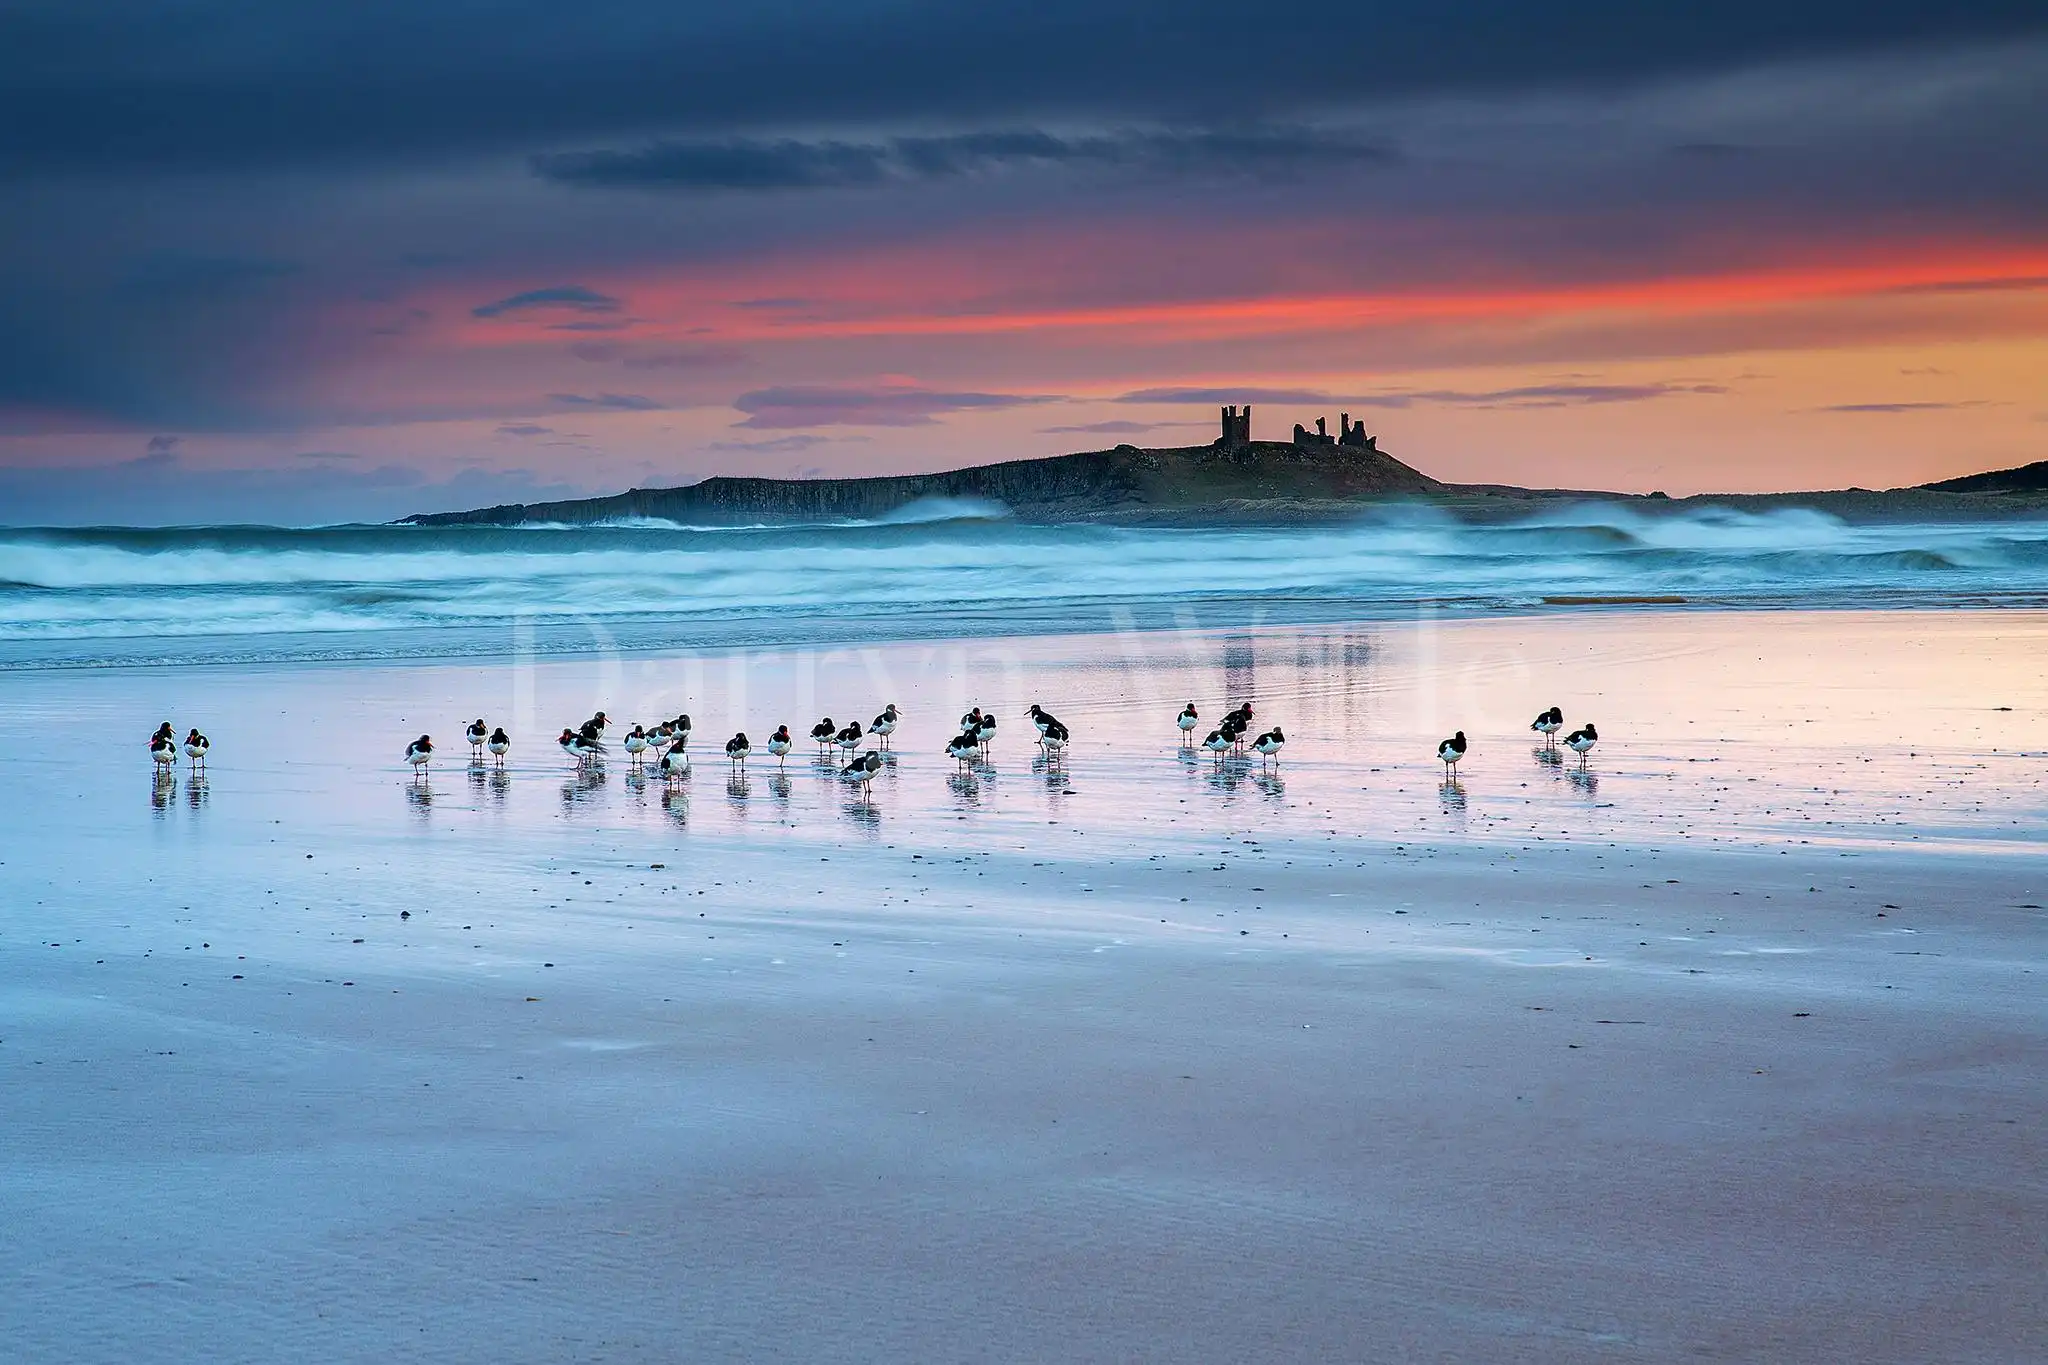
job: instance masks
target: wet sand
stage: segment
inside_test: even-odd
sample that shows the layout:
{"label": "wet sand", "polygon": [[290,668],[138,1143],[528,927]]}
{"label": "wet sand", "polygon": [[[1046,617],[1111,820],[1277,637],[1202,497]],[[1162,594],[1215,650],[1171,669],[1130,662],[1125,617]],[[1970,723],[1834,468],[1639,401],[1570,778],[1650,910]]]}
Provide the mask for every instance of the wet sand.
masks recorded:
{"label": "wet sand", "polygon": [[[1236,1359],[2020,1361],[2044,1355],[2048,1219],[2042,704],[2036,617],[1924,616],[1908,647],[1891,618],[1743,621],[1646,616],[1178,640],[1077,639],[917,652],[573,664],[97,673],[13,679],[0,884],[0,1147],[0,1333],[22,1360]],[[583,780],[529,743],[503,780],[450,759],[422,791],[394,763],[418,702],[451,739],[469,711],[572,711],[599,694],[651,719],[694,685],[703,754],[684,793],[609,769]],[[915,718],[868,804],[810,765],[728,781],[710,714],[737,679],[758,711],[796,722],[805,678],[822,694],[888,687]],[[1259,700],[1295,736],[1278,775],[1181,759],[1157,729],[1196,686]],[[967,685],[1009,717],[1035,698],[1080,724],[1064,772],[1036,767],[1014,732],[971,780],[934,752]],[[153,787],[132,743],[84,761],[19,741],[42,726],[146,735],[158,713],[205,722],[221,747],[208,780]],[[1506,701],[1537,688],[1614,736],[1583,774],[1538,759]],[[1449,791],[1412,741],[1425,711],[1482,718],[1462,783]]]}

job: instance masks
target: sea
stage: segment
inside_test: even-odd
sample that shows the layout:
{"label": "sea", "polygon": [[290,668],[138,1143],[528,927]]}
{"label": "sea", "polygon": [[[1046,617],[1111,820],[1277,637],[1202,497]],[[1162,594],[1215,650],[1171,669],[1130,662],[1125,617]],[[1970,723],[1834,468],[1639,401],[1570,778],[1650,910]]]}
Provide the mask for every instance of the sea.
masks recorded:
{"label": "sea", "polygon": [[1608,605],[1679,609],[2037,607],[2048,604],[2048,521],[1855,524],[1808,509],[1639,511],[1611,502],[1587,502],[1479,524],[1413,505],[1372,511],[1346,523],[1280,527],[1029,525],[984,504],[930,504],[884,522],[718,528],[661,523],[432,528],[397,526],[0,529],[0,669],[499,656],[513,646],[536,657],[651,650],[796,646],[842,640],[953,638],[1169,627],[1219,629],[1393,618],[1425,610],[1460,616]]}

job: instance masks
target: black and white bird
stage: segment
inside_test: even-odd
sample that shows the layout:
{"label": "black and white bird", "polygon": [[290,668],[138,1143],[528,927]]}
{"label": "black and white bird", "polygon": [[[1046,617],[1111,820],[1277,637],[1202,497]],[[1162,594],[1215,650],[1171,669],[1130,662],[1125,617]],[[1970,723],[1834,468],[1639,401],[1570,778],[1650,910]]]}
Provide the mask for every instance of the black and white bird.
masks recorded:
{"label": "black and white bird", "polygon": [[969,732],[978,730],[983,716],[982,708],[976,706],[961,717],[960,725],[963,732]]}
{"label": "black and white bird", "polygon": [[1447,779],[1455,776],[1457,767],[1467,751],[1468,745],[1465,733],[1461,730],[1440,743],[1437,753],[1440,762],[1445,765]]}
{"label": "black and white bird", "polygon": [[1572,732],[1566,737],[1565,745],[1580,756],[1582,764],[1599,739],[1595,725],[1589,722],[1581,728]]}
{"label": "black and white bird", "polygon": [[642,757],[653,744],[643,726],[636,724],[623,739],[622,746],[630,757],[632,763],[637,766],[643,762]]}
{"label": "black and white bird", "polygon": [[833,742],[837,733],[837,729],[832,719],[828,715],[810,730],[810,736],[821,752],[829,747]]}
{"label": "black and white bird", "polygon": [[159,773],[167,772],[176,764],[178,753],[178,746],[167,721],[152,737],[150,744],[150,753]]}
{"label": "black and white bird", "polygon": [[1564,719],[1561,709],[1553,706],[1547,710],[1540,712],[1530,724],[1531,730],[1544,736],[1546,747],[1554,747],[1556,733],[1564,727]]}
{"label": "black and white bird", "polygon": [[583,732],[592,733],[599,738],[610,723],[608,716],[603,710],[594,713],[593,717],[582,727]]}
{"label": "black and white bird", "polygon": [[509,751],[511,741],[507,733],[501,726],[492,731],[486,742],[486,747],[498,766],[503,766],[504,759]]}
{"label": "black and white bird", "polygon": [[1253,706],[1247,702],[1227,713],[1218,729],[1230,740],[1233,748],[1241,748],[1249,731],[1253,716]]}
{"label": "black and white bird", "polygon": [[963,766],[976,760],[980,753],[978,734],[972,732],[965,731],[948,742],[945,751],[948,756],[955,758],[957,763]]}
{"label": "black and white bird", "polygon": [[416,777],[424,776],[428,765],[431,761],[434,747],[429,735],[423,734],[408,745],[405,756],[407,761],[412,767]]}
{"label": "black and white bird", "polygon": [[183,751],[195,770],[205,763],[210,747],[210,740],[194,727],[190,730],[183,744]]}
{"label": "black and white bird", "polygon": [[1042,740],[1050,730],[1060,727],[1060,723],[1051,713],[1047,712],[1035,702],[1029,709],[1027,713]]}
{"label": "black and white bird", "polygon": [[850,722],[835,734],[834,741],[842,750],[849,753],[858,747],[863,737],[863,729],[858,721]]}
{"label": "black and white bird", "polygon": [[672,782],[679,780],[689,772],[689,761],[686,753],[681,747],[672,747],[662,755],[656,766],[658,774],[667,781]]}
{"label": "black and white bird", "polygon": [[465,736],[472,751],[472,761],[480,761],[483,747],[488,738],[489,728],[480,716],[466,728]]}
{"label": "black and white bird", "polygon": [[883,760],[878,750],[870,750],[863,755],[852,760],[842,771],[843,779],[856,783],[865,800],[870,790],[870,784],[883,765]]}
{"label": "black and white bird", "polygon": [[595,727],[587,725],[581,732],[565,729],[557,741],[565,753],[580,766],[588,766],[604,752],[603,744],[595,737]]}
{"label": "black and white bird", "polygon": [[992,711],[983,714],[975,731],[980,749],[986,754],[996,733],[998,720]]}
{"label": "black and white bird", "polygon": [[1179,715],[1176,722],[1184,744],[1194,744],[1193,732],[1199,727],[1199,717],[1194,702],[1190,700]]}
{"label": "black and white bird", "polygon": [[668,742],[671,747],[686,749],[691,736],[692,726],[691,716],[685,713],[679,715],[669,724],[670,734]]}
{"label": "black and white bird", "polygon": [[1064,724],[1047,717],[1052,723],[1041,732],[1040,742],[1049,760],[1056,762],[1070,742],[1071,737],[1070,732]]}
{"label": "black and white bird", "polygon": [[880,746],[886,748],[889,744],[889,738],[897,728],[900,718],[899,710],[893,702],[885,707],[882,713],[876,716],[869,728],[871,733],[879,738]]}
{"label": "black and white bird", "polygon": [[1276,726],[1257,737],[1251,747],[1262,756],[1264,762],[1275,762],[1286,741],[1281,727]]}
{"label": "black and white bird", "polygon": [[1212,754],[1220,768],[1223,758],[1234,748],[1234,738],[1219,727],[1211,731],[1199,747]]}
{"label": "black and white bird", "polygon": [[725,751],[729,761],[742,767],[753,749],[744,731],[735,734],[725,745]]}
{"label": "black and white bird", "polygon": [[794,745],[787,724],[779,725],[766,744],[767,752],[776,757],[780,766],[786,763],[786,756]]}

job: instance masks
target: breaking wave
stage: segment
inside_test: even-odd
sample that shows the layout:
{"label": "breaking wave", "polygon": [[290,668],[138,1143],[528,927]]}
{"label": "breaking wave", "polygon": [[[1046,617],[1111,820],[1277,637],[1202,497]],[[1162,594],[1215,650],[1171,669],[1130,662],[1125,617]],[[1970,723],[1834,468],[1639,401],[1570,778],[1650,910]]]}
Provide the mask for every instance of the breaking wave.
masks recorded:
{"label": "breaking wave", "polygon": [[499,649],[507,622],[561,631],[560,649],[588,648],[593,625],[610,638],[670,643],[793,640],[851,633],[976,634],[1215,616],[1225,603],[1271,622],[1385,614],[1426,600],[1478,609],[1530,608],[1545,601],[1655,599],[1731,605],[1891,605],[2048,601],[2048,522],[1855,525],[1809,510],[1640,512],[1616,504],[1582,503],[1511,521],[1473,524],[1427,508],[1387,509],[1353,522],[1288,529],[1037,526],[1012,521],[1000,505],[946,500],[915,505],[887,521],[789,527],[692,528],[654,521],[591,527],[435,528],[402,527],[0,530],[0,660],[202,657],[198,638],[240,640],[238,658]]}

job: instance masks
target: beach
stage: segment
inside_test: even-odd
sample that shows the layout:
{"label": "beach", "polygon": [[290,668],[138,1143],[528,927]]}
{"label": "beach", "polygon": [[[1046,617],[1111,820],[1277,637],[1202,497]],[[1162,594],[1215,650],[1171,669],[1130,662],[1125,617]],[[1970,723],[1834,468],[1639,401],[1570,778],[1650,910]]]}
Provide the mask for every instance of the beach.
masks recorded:
{"label": "beach", "polygon": [[[4,1088],[0,1331],[21,1360],[1240,1359],[2017,1361],[2048,1354],[2044,943],[2048,613],[2011,608],[1899,612],[1592,609],[1462,615],[1430,609],[1358,622],[600,653],[469,658],[20,669],[8,675],[0,1047]],[[717,749],[730,731],[867,717],[892,700],[907,718],[867,800],[807,750],[733,774]],[[616,742],[600,773],[576,774],[548,737],[600,707],[625,723],[693,712],[692,776],[675,786],[632,774]],[[1209,716],[1247,698],[1290,737],[1277,767],[1182,752],[1171,717],[1192,694]],[[213,736],[209,774],[153,783],[139,739],[163,718]],[[1543,755],[1527,715],[1554,702],[1604,735],[1588,762]],[[968,704],[1000,717],[988,764],[966,770],[939,751]],[[478,713],[514,726],[510,769],[470,768],[458,732]],[[1037,756],[1023,708],[1040,701],[1076,732],[1061,764]],[[404,771],[403,743],[426,729],[442,747],[424,783]],[[1431,756],[1453,726],[1473,739],[1455,784]]]}

